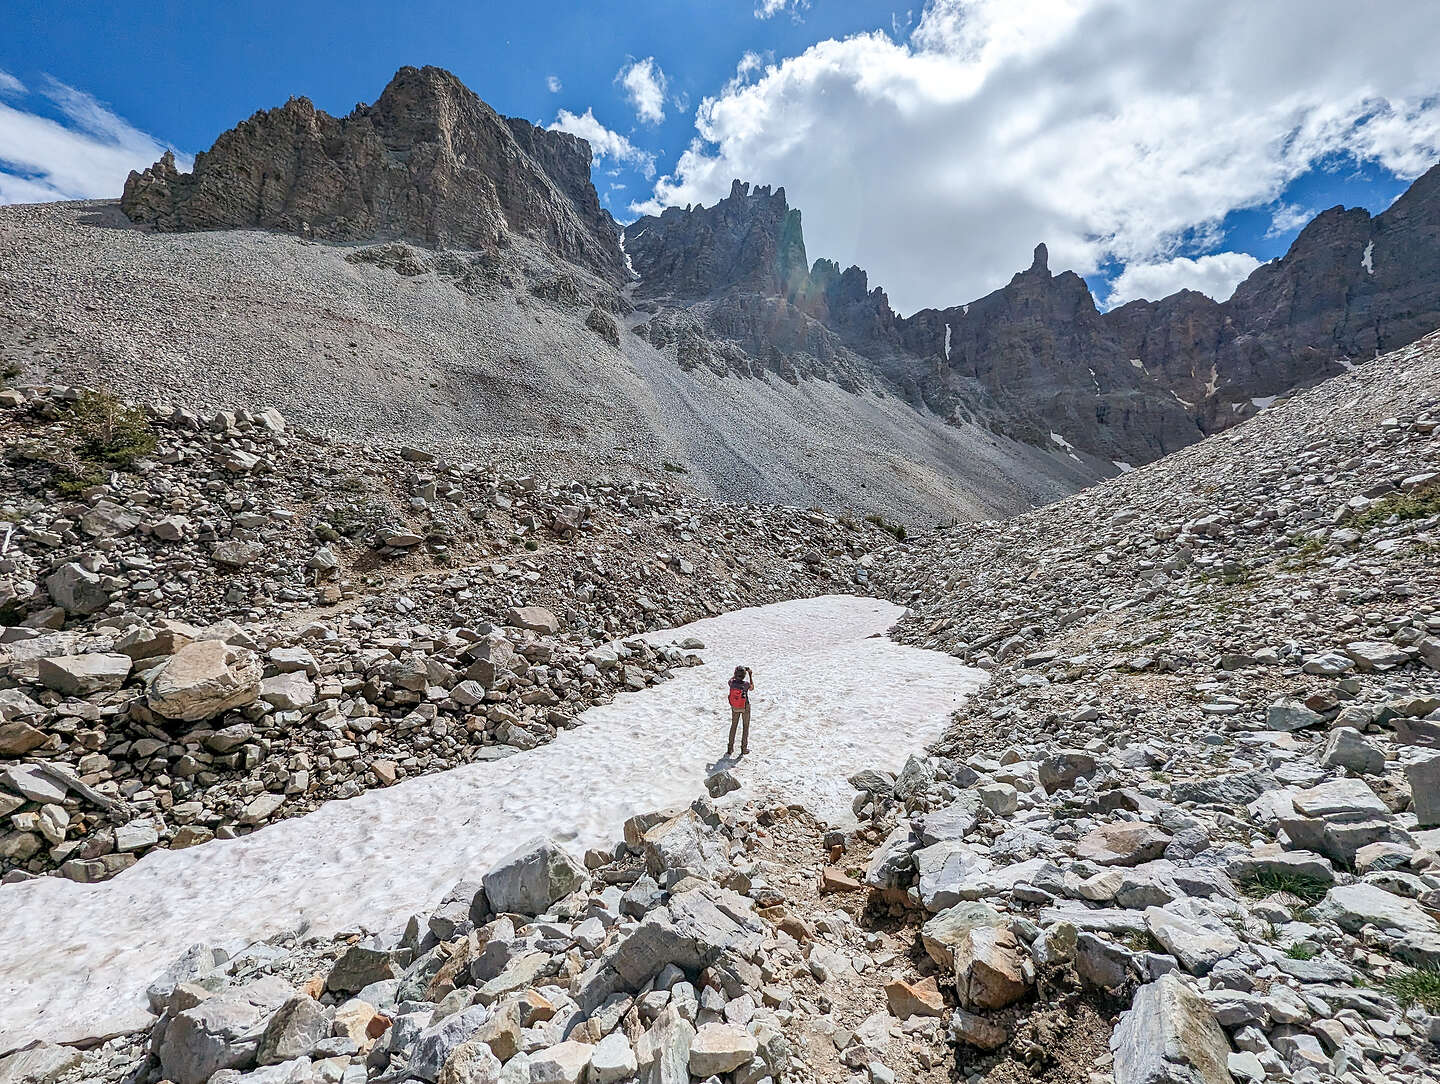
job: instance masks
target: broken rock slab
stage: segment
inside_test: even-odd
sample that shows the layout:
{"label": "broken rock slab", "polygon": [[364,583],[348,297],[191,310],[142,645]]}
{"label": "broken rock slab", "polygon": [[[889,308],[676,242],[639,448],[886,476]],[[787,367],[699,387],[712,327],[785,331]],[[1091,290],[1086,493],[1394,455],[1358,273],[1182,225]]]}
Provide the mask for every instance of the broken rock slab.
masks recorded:
{"label": "broken rock slab", "polygon": [[1171,972],[1137,990],[1130,1010],[1123,1014],[1110,1040],[1115,1084],[1234,1084],[1227,1065],[1231,1047],[1211,1008],[1202,996],[1177,975]]}
{"label": "broken rock slab", "polygon": [[193,722],[208,719],[225,711],[250,705],[258,699],[261,687],[262,667],[259,658],[252,652],[217,639],[208,639],[187,644],[153,670],[149,680],[148,704],[155,713],[171,720]]}

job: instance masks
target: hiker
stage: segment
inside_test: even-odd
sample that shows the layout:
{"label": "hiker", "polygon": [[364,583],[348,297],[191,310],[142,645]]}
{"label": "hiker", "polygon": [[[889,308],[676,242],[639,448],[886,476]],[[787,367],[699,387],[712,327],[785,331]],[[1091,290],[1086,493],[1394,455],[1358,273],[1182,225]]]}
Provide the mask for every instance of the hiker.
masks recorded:
{"label": "hiker", "polygon": [[749,694],[754,688],[753,673],[748,667],[737,666],[728,684],[729,688],[728,698],[732,717],[726,756],[732,756],[733,752],[737,728],[743,717],[744,724],[741,752],[741,756],[748,755],[748,747],[751,712]]}

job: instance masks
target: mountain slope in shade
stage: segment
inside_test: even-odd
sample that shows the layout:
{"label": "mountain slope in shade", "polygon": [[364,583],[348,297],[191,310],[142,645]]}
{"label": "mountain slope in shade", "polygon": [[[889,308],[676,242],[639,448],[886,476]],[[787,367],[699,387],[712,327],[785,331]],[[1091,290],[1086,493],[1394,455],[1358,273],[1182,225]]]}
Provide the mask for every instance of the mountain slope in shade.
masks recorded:
{"label": "mountain slope in shade", "polygon": [[1380,216],[1337,207],[1319,215],[1301,232],[1285,256],[1257,269],[1224,304],[1191,290],[1101,313],[1084,280],[1072,272],[1051,273],[1044,244],[1037,247],[1034,263],[1001,289],[968,304],[898,317],[861,269],[819,259],[806,271],[800,216],[777,190],[734,182],[730,194],[712,207],[672,208],[626,227],[626,248],[641,279],[635,295],[655,305],[656,345],[675,347],[679,362],[740,374],[769,371],[834,379],[849,387],[878,379],[944,416],[966,419],[987,416],[1000,431],[1029,443],[1079,449],[1119,463],[1148,462],[1252,415],[1265,404],[1383,352],[1408,344],[1440,325],[1440,173],[1437,166]]}

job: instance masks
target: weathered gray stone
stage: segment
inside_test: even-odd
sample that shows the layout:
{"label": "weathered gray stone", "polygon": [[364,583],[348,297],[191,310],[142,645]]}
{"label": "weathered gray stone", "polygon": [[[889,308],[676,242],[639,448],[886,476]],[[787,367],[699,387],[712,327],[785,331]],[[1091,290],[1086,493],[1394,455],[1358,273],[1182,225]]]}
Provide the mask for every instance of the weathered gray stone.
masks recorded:
{"label": "weathered gray stone", "polygon": [[1005,921],[994,908],[980,902],[963,902],[944,910],[927,921],[921,928],[922,943],[931,959],[946,973],[954,973],[956,948],[972,929],[984,926],[993,927],[1004,925]]}
{"label": "weathered gray stone", "polygon": [[1097,769],[1096,759],[1090,754],[1080,750],[1061,750],[1041,760],[1038,769],[1038,777],[1047,794],[1073,787],[1077,780],[1093,776]]}
{"label": "weathered gray stone", "polygon": [[585,879],[585,869],[566,851],[550,839],[537,837],[513,850],[499,860],[482,878],[487,899],[495,912],[534,915],[541,914],[557,900],[575,890]]}
{"label": "weathered gray stone", "polygon": [[965,931],[954,946],[954,972],[959,1003],[963,1008],[989,1010],[1004,1008],[1023,997],[1029,987],[1021,964],[1018,943],[1013,933],[1005,926],[977,925]]}
{"label": "weathered gray stone", "polygon": [[1185,969],[1195,975],[1206,975],[1222,960],[1238,952],[1242,946],[1240,941],[1233,936],[1210,928],[1193,919],[1152,906],[1144,910],[1148,930],[1163,947],[1178,959]]}
{"label": "weathered gray stone", "polygon": [[326,989],[333,992],[354,993],[373,983],[400,977],[401,971],[390,952],[365,945],[352,945],[335,962],[326,976]]}
{"label": "weathered gray stone", "polygon": [[1153,825],[1140,822],[1111,822],[1095,829],[1083,836],[1076,844],[1076,857],[1105,865],[1132,866],[1159,858],[1172,837]]}
{"label": "weathered gray stone", "polygon": [[1327,767],[1341,767],[1362,775],[1373,774],[1383,771],[1385,760],[1383,752],[1373,744],[1365,740],[1358,730],[1351,727],[1339,727],[1330,733],[1321,756],[1321,763]]}
{"label": "weathered gray stone", "polygon": [[1314,906],[1314,911],[1319,918],[1334,922],[1353,934],[1368,923],[1383,929],[1416,934],[1440,934],[1440,924],[1417,903],[1365,882],[1352,884],[1332,887],[1322,901]]}
{"label": "weathered gray stone", "polygon": [[714,1022],[701,1025],[691,1042],[689,1058],[689,1071],[692,1076],[702,1078],[729,1073],[747,1064],[755,1056],[759,1044],[745,1029],[731,1024]]}
{"label": "weathered gray stone", "polygon": [[1115,1084],[1234,1084],[1226,1063],[1231,1048],[1214,1014],[1203,998],[1176,974],[1167,974],[1137,990],[1131,1009],[1123,1014],[1110,1040]]}
{"label": "weathered gray stone", "polygon": [[1412,752],[1405,761],[1405,775],[1412,791],[1412,808],[1421,827],[1440,825],[1440,752]]}
{"label": "weathered gray stone", "polygon": [[407,1075],[435,1083],[441,1070],[456,1049],[469,1040],[489,1017],[492,1011],[485,1006],[475,1005],[451,1015],[422,1031],[416,1040],[407,1067]]}
{"label": "weathered gray stone", "polygon": [[81,1050],[70,1047],[41,1043],[13,1052],[0,1058],[0,1084],[52,1084],[81,1065],[83,1057]]}
{"label": "weathered gray stone", "polygon": [[1323,716],[1295,700],[1282,700],[1268,706],[1266,714],[1266,727],[1274,731],[1292,731],[1316,725],[1323,722]]}
{"label": "weathered gray stone", "polygon": [[46,590],[53,602],[70,614],[87,615],[103,609],[109,604],[110,594],[103,585],[100,577],[76,562],[62,565],[44,579]]}
{"label": "weathered gray stone", "polygon": [[306,1056],[331,1034],[332,1014],[317,1001],[307,995],[297,995],[282,1004],[267,1024],[259,1042],[256,1057],[257,1065],[268,1066]]}
{"label": "weathered gray stone", "polygon": [[539,606],[524,606],[510,609],[506,614],[505,625],[516,627],[547,635],[554,635],[560,631],[560,623],[554,612]]}
{"label": "weathered gray stone", "polygon": [[922,903],[930,912],[938,912],[961,902],[965,897],[962,893],[964,886],[974,875],[990,868],[990,862],[966,843],[956,840],[938,842],[915,852],[914,858],[919,879],[917,889]]}
{"label": "weathered gray stone", "polygon": [[1365,813],[1388,814],[1389,810],[1363,780],[1345,778],[1328,781],[1312,788],[1295,793],[1291,800],[1296,813],[1304,817],[1321,818],[1342,814]]}
{"label": "weathered gray stone", "polygon": [[616,1084],[631,1077],[638,1068],[636,1056],[631,1044],[622,1031],[616,1030],[608,1035],[595,1046],[590,1058],[589,1078],[590,1084]]}
{"label": "weathered gray stone", "polygon": [[86,697],[120,688],[129,674],[132,663],[128,655],[100,652],[92,652],[87,654],[42,658],[37,661],[37,676],[46,687],[67,696]]}
{"label": "weathered gray stone", "polygon": [[174,1016],[167,1024],[157,1053],[165,1076],[177,1084],[202,1084],[221,1069],[246,1067],[254,1062],[259,1037],[254,1027],[272,1010],[289,998],[293,992],[289,985],[274,976],[266,976],[206,999]]}

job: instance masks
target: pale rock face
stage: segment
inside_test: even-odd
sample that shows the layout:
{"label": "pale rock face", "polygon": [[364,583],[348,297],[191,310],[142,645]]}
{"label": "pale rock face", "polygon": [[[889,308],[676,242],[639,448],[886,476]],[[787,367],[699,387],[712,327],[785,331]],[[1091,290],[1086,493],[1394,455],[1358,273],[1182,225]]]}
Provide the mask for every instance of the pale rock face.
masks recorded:
{"label": "pale rock face", "polygon": [[1111,1038],[1116,1084],[1153,1084],[1160,1081],[1188,1081],[1194,1084],[1233,1084],[1227,1064],[1230,1046],[1213,1013],[1201,995],[1176,974],[1170,974],[1140,988],[1129,1011],[1124,1014]]}
{"label": "pale rock face", "polygon": [[168,719],[192,722],[211,718],[223,712],[253,703],[260,696],[262,668],[259,659],[250,650],[232,646],[220,640],[202,640],[187,645],[157,667],[150,679],[147,700],[152,710]]}

